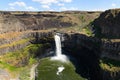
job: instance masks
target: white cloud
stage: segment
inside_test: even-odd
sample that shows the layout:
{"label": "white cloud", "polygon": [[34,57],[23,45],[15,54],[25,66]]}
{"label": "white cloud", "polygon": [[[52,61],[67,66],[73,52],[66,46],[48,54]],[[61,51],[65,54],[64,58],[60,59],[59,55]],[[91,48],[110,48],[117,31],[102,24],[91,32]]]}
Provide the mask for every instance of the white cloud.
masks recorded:
{"label": "white cloud", "polygon": [[32,1],[41,3],[42,4],[48,4],[57,3],[59,1],[57,0],[32,0]]}
{"label": "white cloud", "polygon": [[47,11],[56,11],[54,9],[50,9]]}
{"label": "white cloud", "polygon": [[64,6],[64,4],[63,3],[59,3],[56,5],[60,6]]}
{"label": "white cloud", "polygon": [[49,5],[42,5],[42,8],[50,9]]}
{"label": "white cloud", "polygon": [[78,10],[78,8],[72,7],[69,8],[63,7],[60,8],[61,11],[72,10]]}
{"label": "white cloud", "polygon": [[[65,6],[65,3],[71,3],[73,1],[71,0],[32,0],[33,2],[37,2],[41,4],[41,7],[45,9],[50,9],[48,10],[52,9],[49,7],[55,5],[56,7],[61,6],[61,7]],[[65,8],[61,8],[63,10],[67,10]]]}
{"label": "white cloud", "polygon": [[12,6],[16,6],[25,7],[27,5],[23,2],[20,1],[18,2],[9,3],[8,5]]}
{"label": "white cloud", "polygon": [[11,10],[16,10],[15,6],[16,7],[19,6],[17,7],[22,7],[23,9],[21,10],[35,10],[33,11],[37,10],[39,10],[31,6],[26,6],[28,5],[24,2],[20,1],[17,2],[10,3],[7,5],[9,5]]}
{"label": "white cloud", "polygon": [[104,11],[108,9],[106,8],[107,9],[102,9],[98,8],[100,9],[91,9],[93,10],[89,9],[86,11]]}
{"label": "white cloud", "polygon": [[112,3],[112,7],[116,7],[116,4],[114,3]]}
{"label": "white cloud", "polygon": [[60,0],[63,2],[72,2],[72,0]]}
{"label": "white cloud", "polygon": [[26,7],[27,10],[39,10],[31,6]]}
{"label": "white cloud", "polygon": [[10,7],[10,9],[15,10],[15,8],[14,7]]}
{"label": "white cloud", "polygon": [[72,2],[72,0],[32,0],[32,1],[41,3],[42,4],[50,4],[63,2],[66,3]]}
{"label": "white cloud", "polygon": [[68,9],[66,7],[62,7],[61,6],[60,10],[64,11]]}
{"label": "white cloud", "polygon": [[74,7],[70,7],[70,10],[78,10],[78,8]]}

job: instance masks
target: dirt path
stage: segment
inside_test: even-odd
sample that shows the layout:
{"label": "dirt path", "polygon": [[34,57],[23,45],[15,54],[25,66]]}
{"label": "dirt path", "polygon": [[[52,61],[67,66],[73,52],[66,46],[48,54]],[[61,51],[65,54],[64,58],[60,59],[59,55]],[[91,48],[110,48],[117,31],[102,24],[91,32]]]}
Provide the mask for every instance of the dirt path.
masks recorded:
{"label": "dirt path", "polygon": [[[20,80],[18,79],[12,79],[9,74],[9,73],[4,70],[0,69],[0,80]],[[35,72],[36,68],[38,65],[39,64],[35,64],[35,66],[34,64],[30,70],[30,78],[28,79],[32,80],[35,80]]]}
{"label": "dirt path", "polygon": [[35,70],[38,65],[39,64],[36,64],[32,66],[30,73],[30,80],[35,80]]}
{"label": "dirt path", "polygon": [[0,69],[0,80],[10,80],[10,76],[9,75],[5,70]]}

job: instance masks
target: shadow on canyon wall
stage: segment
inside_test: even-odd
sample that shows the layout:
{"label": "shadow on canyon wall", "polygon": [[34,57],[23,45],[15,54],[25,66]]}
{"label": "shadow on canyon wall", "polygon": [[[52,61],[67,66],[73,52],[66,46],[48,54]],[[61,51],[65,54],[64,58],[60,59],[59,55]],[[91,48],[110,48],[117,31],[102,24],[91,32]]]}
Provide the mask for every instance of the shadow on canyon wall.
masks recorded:
{"label": "shadow on canyon wall", "polygon": [[[63,52],[64,53],[70,57],[70,60],[74,65],[76,69],[76,73],[77,73],[81,76],[88,79],[89,80],[102,80],[102,76],[101,71],[99,64],[99,59],[100,49],[99,51],[100,47],[99,49],[100,46],[91,46],[89,45],[88,47],[87,43],[86,46],[79,44],[81,43],[85,43],[81,41],[77,41],[78,37],[78,36],[82,36],[81,35],[77,35],[77,38],[74,40],[73,41],[71,36],[69,39],[69,42],[66,42],[64,43]],[[93,44],[95,43],[91,44],[91,45],[95,45],[97,43]],[[89,47],[93,47],[91,48],[87,48]],[[85,39],[84,41],[86,42]],[[89,40],[88,41],[89,43]]]}

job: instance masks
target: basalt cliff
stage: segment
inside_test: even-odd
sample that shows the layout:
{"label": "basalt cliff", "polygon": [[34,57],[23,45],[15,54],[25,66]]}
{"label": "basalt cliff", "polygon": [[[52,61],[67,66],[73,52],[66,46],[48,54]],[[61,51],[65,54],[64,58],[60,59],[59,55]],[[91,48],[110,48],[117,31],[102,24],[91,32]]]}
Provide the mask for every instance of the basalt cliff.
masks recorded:
{"label": "basalt cliff", "polygon": [[[79,11],[75,11],[53,12],[25,12],[19,11],[13,12],[1,11],[0,14],[0,61],[0,67],[4,68],[3,67],[3,64],[7,63],[7,65],[9,64],[13,66],[22,67],[28,64],[31,59],[31,56],[38,57],[38,56],[41,58],[46,56],[50,56],[52,54],[47,54],[47,50],[48,51],[52,49],[54,45],[54,41],[53,36],[56,32],[58,32],[62,34],[64,39],[62,42],[62,47],[65,54],[72,56],[76,59],[78,64],[77,65],[75,64],[76,68],[76,72],[82,76],[91,80],[119,80],[120,78],[120,31],[119,33],[120,25],[120,9],[113,9],[103,12],[95,12]],[[12,56],[12,53],[19,57],[7,58],[11,56]],[[27,56],[27,51],[32,54],[28,55]],[[15,54],[20,54],[22,51],[22,55],[17,55]]]}
{"label": "basalt cliff", "polygon": [[[100,12],[66,12],[21,12],[17,11],[19,12],[0,12],[0,45],[0,54],[6,53],[12,51],[14,51],[25,46],[29,44],[32,39],[40,39],[40,38],[49,36],[53,33],[58,30],[58,31],[67,32],[78,32],[80,26],[83,27],[89,23],[90,22],[94,20],[100,13]],[[19,43],[20,39],[21,41],[22,39],[29,39],[24,42],[24,40],[23,41],[23,43]],[[84,24],[83,23],[84,21]]]}

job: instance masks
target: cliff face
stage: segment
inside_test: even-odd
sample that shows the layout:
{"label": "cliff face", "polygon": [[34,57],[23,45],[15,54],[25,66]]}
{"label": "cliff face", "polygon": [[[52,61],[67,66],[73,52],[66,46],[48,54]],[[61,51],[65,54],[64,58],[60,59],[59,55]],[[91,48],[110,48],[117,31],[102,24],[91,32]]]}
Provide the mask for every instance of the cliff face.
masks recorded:
{"label": "cliff face", "polygon": [[93,21],[93,26],[94,32],[97,37],[101,38],[102,43],[101,50],[102,57],[107,57],[113,59],[120,60],[120,53],[119,55],[120,51],[120,31],[119,33],[120,27],[120,22],[119,24],[120,18],[120,9],[110,9],[112,10],[108,10],[102,13],[101,14],[98,18]]}
{"label": "cliff face", "polygon": [[120,62],[120,31],[119,33],[120,27],[120,9],[110,9],[112,10],[108,10],[102,13],[99,18],[95,19],[93,23],[94,27],[95,32],[94,30],[96,36],[101,38],[102,43],[101,44],[101,58],[105,58],[109,59],[108,60],[104,62],[104,59],[103,60],[101,67],[102,69],[103,76],[103,80],[109,79],[110,80],[119,80],[120,76],[119,78],[120,74],[120,67],[119,62],[120,64],[119,60]]}
{"label": "cliff face", "polygon": [[101,35],[102,33],[104,37],[111,38],[120,38],[120,31],[119,33],[120,27],[120,9],[110,9],[112,10],[108,10],[102,13],[99,18],[97,18],[94,22],[94,26],[100,28],[99,30],[101,30]]}
{"label": "cliff face", "polygon": [[[45,13],[40,14],[42,13],[38,14],[28,14],[30,13],[26,14],[25,13],[21,15],[17,14],[14,15],[23,22],[23,24],[27,25],[26,26],[26,30],[38,30],[52,28],[58,27],[56,28],[63,27],[69,27],[74,25],[78,23],[72,22],[72,20],[70,20],[70,17],[61,15],[62,14],[58,15],[53,13],[54,14],[47,13],[43,14]],[[65,20],[63,19],[67,19],[67,21],[62,21],[62,19]]]}
{"label": "cliff face", "polygon": [[[86,24],[86,25],[92,21],[97,17],[99,16],[100,12],[81,12],[77,11],[63,12],[18,12],[6,12],[2,11],[4,12],[0,12],[0,63],[0,67],[3,66],[8,65],[18,67],[25,66],[30,63],[30,64],[34,62],[33,58],[33,55],[38,56],[36,57],[40,56],[39,58],[46,56],[49,56],[49,54],[44,54],[43,55],[44,51],[49,51],[45,49],[51,48],[49,46],[49,44],[43,45],[45,43],[50,43],[54,44],[53,35],[54,35],[54,31],[65,30],[64,32],[68,32],[71,31],[73,32],[77,30],[77,32],[82,25],[82,27],[86,26],[82,24]],[[19,74],[15,72],[16,75],[20,75]],[[5,69],[9,70],[8,67]],[[26,74],[26,73],[24,70],[23,72]],[[26,75],[22,74],[23,75],[22,77]],[[6,63],[5,64],[1,64],[2,63]],[[27,78],[26,80],[28,80]],[[11,73],[12,75],[12,72]]]}
{"label": "cliff face", "polygon": [[[105,57],[119,61],[120,61],[120,42],[119,37],[120,39],[120,31],[119,33],[120,25],[119,27],[120,23],[119,24],[120,18],[120,11],[119,9],[115,10],[108,10],[104,12],[98,17],[100,13],[100,12],[73,12],[24,12],[0,12],[0,55],[18,50],[19,50],[32,43],[40,43],[53,42],[53,38],[54,32],[61,30],[65,30],[66,34],[64,35],[65,41],[63,41],[64,45],[64,50],[68,51],[72,55],[76,57],[78,61],[84,61],[79,64],[83,63],[83,64],[81,72],[83,71],[83,76],[87,73],[89,73],[88,69],[92,72],[94,71],[94,73],[92,73],[91,72],[89,76],[86,77],[91,77],[95,80],[99,80],[101,76],[101,74],[102,73],[104,79],[103,80],[109,79],[114,80],[115,78],[116,80],[119,75],[119,70],[118,73],[114,71],[115,75],[110,75],[114,73],[113,72],[108,70],[103,70],[102,72],[98,71],[100,70],[99,63],[98,59],[101,58]],[[101,35],[102,34],[101,38],[93,37],[89,37],[80,33],[82,33],[80,29],[85,26],[92,22],[93,20],[94,27],[97,28],[97,33]],[[93,74],[97,75],[96,74],[100,75],[95,78],[94,78]],[[76,34],[75,34],[76,29],[80,32]],[[88,66],[86,68],[86,64],[87,62]],[[66,33],[69,32],[73,34]],[[107,77],[105,76],[109,76],[109,78]],[[103,39],[104,36],[105,39]],[[78,26],[77,28],[75,27]]]}
{"label": "cliff face", "polygon": [[[64,50],[68,52],[68,54],[74,56],[77,60],[79,64],[78,64],[79,66],[82,62],[82,68],[81,73],[78,74],[86,76],[83,74],[85,71],[86,75],[88,73],[91,75],[85,77],[89,77],[93,80],[119,80],[120,76],[120,64],[119,66],[120,58],[120,54],[119,56],[120,48],[120,43],[118,39],[117,40],[113,39],[115,40],[101,40],[97,38],[93,37],[89,37],[85,35],[81,34],[64,34],[63,49]],[[105,61],[101,62],[103,58],[107,58],[108,60],[104,62]],[[93,73],[89,72],[90,71],[92,70]],[[88,70],[86,72],[86,69],[90,69]],[[92,75],[97,75],[96,77]],[[83,69],[83,73],[82,71]]]}
{"label": "cliff face", "polygon": [[101,55],[102,53],[101,57],[107,57],[111,59],[119,60],[120,62],[120,43],[119,38],[118,40],[114,40],[104,41],[103,39],[101,49]]}
{"label": "cliff face", "polygon": [[[34,30],[40,30],[49,28],[53,28],[58,27],[56,28],[63,27],[69,27],[74,25],[79,23],[74,22],[76,21],[71,20],[69,16],[65,16],[58,13],[58,14],[42,13],[38,14],[40,13],[29,14],[31,13],[25,13],[25,12],[21,14],[17,13],[13,14],[15,13],[12,14],[11,12],[1,12],[0,15],[0,33],[5,33],[13,31],[13,32],[18,31],[19,33],[19,31]],[[68,21],[63,21],[66,20]]]}
{"label": "cliff face", "polygon": [[[16,31],[31,30],[40,30],[52,28],[60,28],[71,27],[81,25],[82,21],[82,19],[83,19],[88,22],[89,22],[98,16],[100,12],[95,12],[91,13],[85,12],[68,12],[70,13],[64,12],[0,12],[0,33],[3,33],[11,31]],[[93,15],[94,13],[94,17]]]}
{"label": "cliff face", "polygon": [[[49,31],[51,32],[47,31],[47,32],[42,31],[44,32],[37,31],[39,32],[30,31],[28,32],[24,31],[26,32],[17,32],[7,33],[5,34],[4,32],[4,35],[1,35],[0,42],[1,40],[0,45],[1,45],[0,48],[0,55],[3,54],[10,52],[16,51],[21,49],[32,43],[40,43],[51,42],[51,38],[53,41],[52,36],[53,38],[53,32]],[[8,37],[4,37],[6,36],[8,36],[6,35],[12,35]],[[50,40],[49,38],[50,36]]]}
{"label": "cliff face", "polygon": [[[40,41],[40,39],[44,37],[49,36],[52,34],[48,32],[54,32],[54,30],[58,30],[63,28],[65,30],[66,27],[73,27],[78,26],[82,24],[82,20],[87,21],[87,23],[88,23],[99,15],[100,12],[94,12],[90,13],[86,12],[0,12],[0,54],[1,54],[17,50],[22,48],[31,43],[31,40],[32,38],[36,39],[36,42]],[[94,13],[94,17],[93,15]],[[57,29],[54,29],[55,28]]]}
{"label": "cliff face", "polygon": [[8,13],[7,14],[3,13],[0,13],[0,33],[6,33],[12,31],[20,31],[24,30],[24,26],[25,26],[21,21],[14,16]]}

